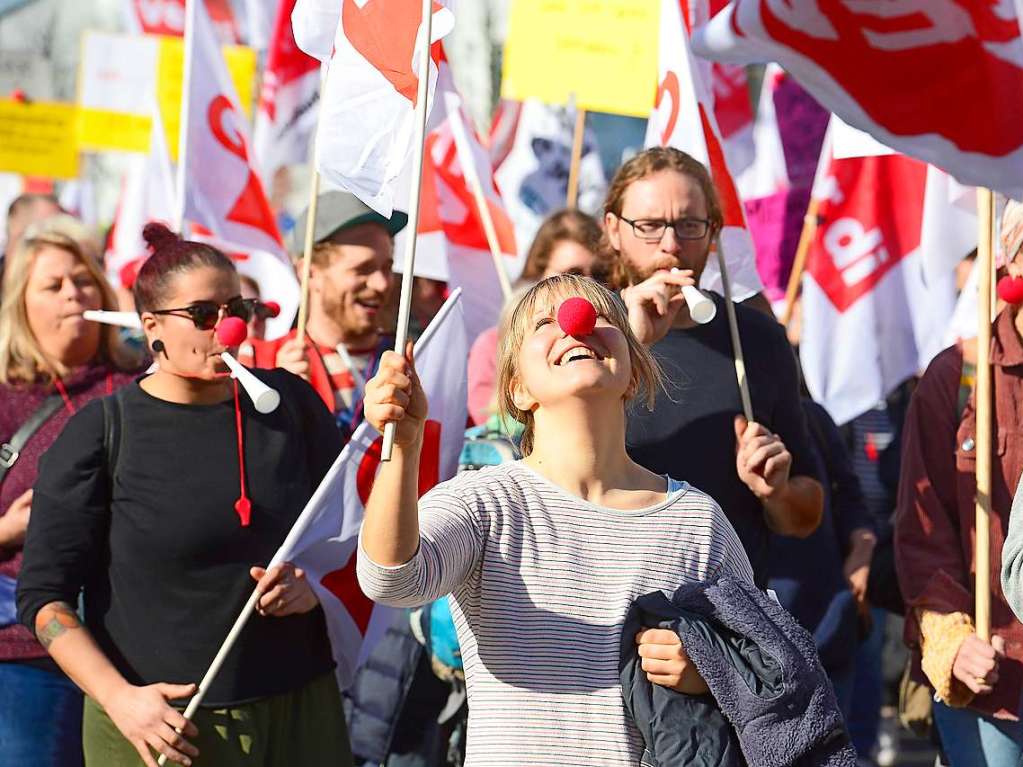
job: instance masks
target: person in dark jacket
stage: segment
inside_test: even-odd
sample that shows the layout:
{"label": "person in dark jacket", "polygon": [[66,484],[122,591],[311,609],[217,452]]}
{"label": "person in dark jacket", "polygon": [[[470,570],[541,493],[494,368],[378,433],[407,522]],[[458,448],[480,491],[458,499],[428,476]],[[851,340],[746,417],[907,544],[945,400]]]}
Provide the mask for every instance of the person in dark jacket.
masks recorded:
{"label": "person in dark jacket", "polygon": [[[708,582],[685,584],[674,592],[653,591],[634,600],[621,631],[620,678],[625,705],[641,733],[646,747],[642,763],[658,767],[755,765],[759,767],[853,767],[857,761],[832,690],[820,662],[811,636],[786,611],[752,584],[725,575]],[[674,631],[709,689],[710,695],[688,695],[650,683],[632,638],[646,626]]]}
{"label": "person in dark jacket", "polygon": [[802,402],[825,495],[824,510],[819,528],[806,540],[772,535],[769,585],[776,593],[780,602],[814,637],[822,663],[832,682],[843,714],[848,717],[851,705],[858,637],[869,628],[870,612],[866,597],[867,576],[876,539],[861,488],[838,429],[824,408],[804,396]]}

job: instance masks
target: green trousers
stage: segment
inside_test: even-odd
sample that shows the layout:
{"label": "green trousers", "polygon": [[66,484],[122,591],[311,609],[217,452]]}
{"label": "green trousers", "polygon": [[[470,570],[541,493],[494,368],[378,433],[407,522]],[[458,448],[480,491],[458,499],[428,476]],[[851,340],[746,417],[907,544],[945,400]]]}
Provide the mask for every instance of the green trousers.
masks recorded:
{"label": "green trousers", "polygon": [[[197,767],[349,767],[353,764],[340,697],[335,677],[332,672],[318,678],[296,691],[225,709],[199,709],[193,720],[199,731],[198,737],[189,739],[201,752],[191,763]],[[88,696],[85,701],[83,721],[83,746],[87,767],[140,767],[144,764],[133,746],[122,735],[102,708]]]}

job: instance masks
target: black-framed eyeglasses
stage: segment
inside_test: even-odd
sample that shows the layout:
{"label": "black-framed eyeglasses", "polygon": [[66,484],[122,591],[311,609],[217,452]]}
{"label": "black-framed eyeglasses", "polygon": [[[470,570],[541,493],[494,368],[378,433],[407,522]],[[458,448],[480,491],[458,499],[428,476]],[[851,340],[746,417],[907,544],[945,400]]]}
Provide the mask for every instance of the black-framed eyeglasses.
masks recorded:
{"label": "black-framed eyeglasses", "polygon": [[248,324],[255,312],[258,299],[236,297],[223,304],[219,304],[213,301],[197,301],[185,307],[157,310],[150,312],[156,315],[171,315],[191,319],[197,329],[204,330],[211,330],[215,328],[220,318],[221,310],[224,310],[226,316],[239,318]]}
{"label": "black-framed eyeglasses", "polygon": [[695,240],[702,239],[708,233],[711,222],[705,219],[687,217],[669,221],[661,219],[643,219],[631,220],[619,215],[618,218],[626,223],[630,224],[636,237],[646,242],[659,242],[669,226],[674,230],[675,237],[680,240]]}

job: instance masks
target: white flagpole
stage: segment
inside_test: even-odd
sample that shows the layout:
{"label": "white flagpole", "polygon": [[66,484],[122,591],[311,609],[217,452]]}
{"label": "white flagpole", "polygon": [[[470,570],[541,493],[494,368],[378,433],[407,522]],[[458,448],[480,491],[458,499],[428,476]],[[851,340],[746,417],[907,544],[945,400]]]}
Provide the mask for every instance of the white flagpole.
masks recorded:
{"label": "white flagpole", "polygon": [[727,268],[719,232],[715,243],[719,268],[721,275],[726,312],[732,341],[735,368],[744,414],[747,421],[753,421],[754,417],[741,340],[738,329],[735,309],[733,301],[729,274]]}
{"label": "white flagpole", "polygon": [[[369,422],[361,424],[329,469],[310,498],[280,547],[267,565],[267,571],[291,559],[296,553],[295,548],[310,525],[318,516],[317,512],[349,458],[353,444],[362,444],[364,435],[372,430]],[[224,662],[240,636],[257,603],[259,596],[258,590],[254,589],[215,656],[183,714],[186,720],[191,720],[219,672]],[[416,354],[422,354],[451,311],[461,298],[461,287],[449,296],[416,344]],[[161,755],[158,761],[159,766],[166,764],[166,756]],[[182,730],[175,728],[179,735]]]}
{"label": "white flagpole", "polygon": [[469,142],[467,132],[460,113],[461,100],[453,94],[446,94],[448,115],[457,152],[464,177],[475,199],[490,252],[492,257],[505,303],[511,298],[511,285],[505,269],[498,239],[488,203],[485,195]]}
{"label": "white flagpole", "polygon": [[[427,103],[430,72],[430,49],[432,33],[432,0],[423,0],[419,44],[417,55],[420,64],[415,117],[416,132],[414,137],[410,203],[406,249],[403,267],[400,298],[396,332],[395,352],[404,355],[410,316],[420,202],[424,148],[428,110]],[[389,461],[392,453],[397,423],[386,424],[383,439],[381,461]]]}
{"label": "white flagpole", "polygon": [[188,126],[189,122],[190,90],[194,58],[196,0],[185,0],[184,53],[181,103],[178,142],[178,158],[175,203],[176,207],[174,225],[175,229],[180,235],[185,236],[183,229],[185,213],[185,191],[187,167]]}

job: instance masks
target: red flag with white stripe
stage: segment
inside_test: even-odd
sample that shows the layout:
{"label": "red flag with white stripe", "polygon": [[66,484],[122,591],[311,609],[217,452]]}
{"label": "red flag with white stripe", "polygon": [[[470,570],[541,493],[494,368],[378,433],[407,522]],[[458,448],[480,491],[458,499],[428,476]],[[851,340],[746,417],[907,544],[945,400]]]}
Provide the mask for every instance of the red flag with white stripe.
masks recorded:
{"label": "red flag with white stripe", "polygon": [[776,60],[825,106],[849,124],[871,134],[887,146],[943,168],[965,184],[991,187],[1012,197],[1023,197],[1023,121],[1019,104],[1023,86],[1023,42],[1013,3],[1005,0],[889,0],[885,2],[843,2],[759,0],[735,0],[694,35],[694,49],[702,56],[735,63]]}
{"label": "red flag with white stripe", "polygon": [[[360,590],[355,574],[356,550],[365,507],[380,461],[382,438],[367,422],[361,425],[338,457],[271,563],[291,561],[306,571],[323,608],[341,687],[348,687],[359,664],[393,618],[392,609],[372,603]],[[415,346],[416,367],[428,400],[429,411],[420,463],[419,496],[438,483],[454,476],[463,442],[466,419],[466,366],[468,348],[462,315],[461,291],[454,291]]]}
{"label": "red flag with white stripe", "polygon": [[[733,300],[740,301],[764,289],[756,269],[755,249],[746,224],[745,213],[725,157],[715,120],[710,92],[689,49],[688,35],[679,0],[662,0],[660,27],[659,82],[654,109],[648,122],[646,146],[673,146],[689,154],[708,167],[719,194],[724,216],[724,226],[720,238],[731,280]],[[701,279],[701,287],[723,293],[716,258],[709,258]]]}
{"label": "red flag with white stripe", "polygon": [[278,8],[272,32],[255,121],[253,137],[254,156],[262,177],[269,184],[279,168],[291,164],[306,163],[310,158],[309,143],[315,129],[320,91],[320,62],[297,47],[293,32],[291,18],[295,0],[282,0]]}
{"label": "red flag with white stripe", "polygon": [[[425,69],[416,59],[417,41],[422,31],[422,1],[416,0],[335,0],[334,8],[340,3],[330,62],[322,92],[320,125],[316,142],[316,167],[326,181],[354,194],[374,210],[389,217],[393,210],[397,182],[411,156],[415,131],[415,109],[419,76]],[[292,15],[297,43],[312,55],[322,55],[325,49],[321,25],[332,18],[330,4],[322,0],[301,0]],[[434,42],[444,37],[454,27],[454,18],[448,9],[434,1],[431,37]],[[437,69],[436,48],[428,64],[429,85],[427,107],[432,103]]]}
{"label": "red flag with white stripe", "polygon": [[185,79],[187,104],[183,108],[181,164],[178,170],[183,220],[201,225],[222,240],[244,247],[276,253],[286,260],[283,243],[261,181],[253,166],[246,121],[208,17],[200,2],[189,2],[192,16],[189,33],[192,39],[186,41]]}

